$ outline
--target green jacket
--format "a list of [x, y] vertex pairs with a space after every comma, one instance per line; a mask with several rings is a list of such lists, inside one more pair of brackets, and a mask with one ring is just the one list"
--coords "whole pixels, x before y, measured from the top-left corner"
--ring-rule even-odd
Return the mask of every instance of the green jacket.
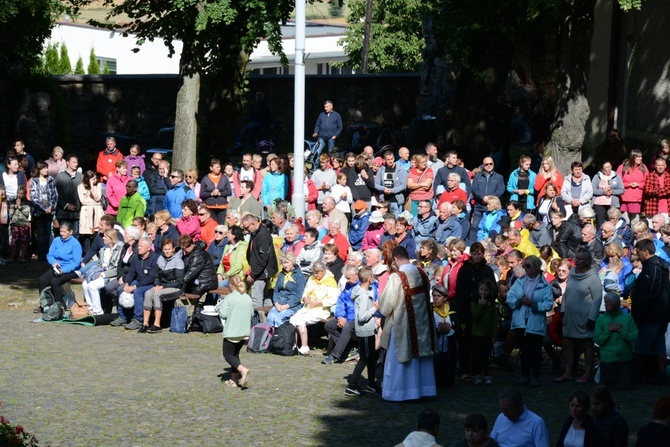
[[477, 302], [471, 302], [472, 319], [472, 336], [492, 336], [496, 334], [498, 325], [497, 318], [497, 312], [495, 304], [488, 306], [481, 305]]
[[[602, 314], [597, 318], [596, 323], [594, 339], [595, 343], [600, 346], [600, 357], [602, 362], [609, 363], [630, 361], [633, 357], [633, 343], [638, 340], [638, 329], [630, 314], [625, 314], [619, 309], [617, 313], [613, 315], [609, 313]], [[623, 326], [621, 332], [610, 332], [608, 328], [611, 323], [616, 323]]]
[[117, 217], [117, 221], [125, 228], [132, 225], [132, 220], [136, 217], [143, 217], [146, 210], [146, 200], [137, 192], [131, 196], [125, 196], [121, 199]]
[[220, 264], [217, 269], [217, 274], [221, 274], [230, 277], [236, 275], [240, 275], [244, 278], [250, 269], [246, 256], [248, 244], [246, 241], [242, 240], [233, 247], [233, 245], [229, 244], [224, 248], [224, 252], [222, 256], [222, 259], [230, 253], [231, 253], [230, 260], [230, 268], [228, 271], [224, 271], [223, 264]]
[[243, 294], [237, 291], [233, 291], [225, 297], [219, 307], [219, 315], [225, 322], [223, 333], [223, 338], [243, 339], [249, 337], [251, 326], [251, 320], [254, 310], [251, 298], [247, 293]]

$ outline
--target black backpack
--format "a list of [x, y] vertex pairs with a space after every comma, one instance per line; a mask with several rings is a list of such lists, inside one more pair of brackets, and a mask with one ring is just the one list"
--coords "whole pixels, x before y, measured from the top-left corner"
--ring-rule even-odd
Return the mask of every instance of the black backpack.
[[275, 329], [270, 344], [270, 352], [274, 354], [285, 356], [292, 356], [297, 355], [298, 352], [295, 340], [295, 331], [296, 329], [294, 325], [287, 321]]

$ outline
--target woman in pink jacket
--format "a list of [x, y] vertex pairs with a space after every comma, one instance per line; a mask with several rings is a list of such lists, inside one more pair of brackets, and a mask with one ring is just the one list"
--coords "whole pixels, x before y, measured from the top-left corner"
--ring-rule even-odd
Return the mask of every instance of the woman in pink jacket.
[[624, 192], [621, 198], [622, 203], [620, 210], [628, 213], [629, 221], [632, 221], [635, 217], [641, 213], [644, 185], [649, 171], [642, 161], [642, 152], [637, 149], [633, 149], [630, 154], [629, 158], [617, 169], [617, 173], [623, 182]]
[[200, 240], [200, 235], [201, 231], [199, 218], [198, 215], [198, 206], [194, 199], [186, 199], [181, 203], [182, 211], [182, 216], [176, 223], [176, 228], [180, 235], [190, 235], [194, 241]]
[[111, 176], [107, 179], [106, 188], [105, 192], [108, 200], [108, 205], [106, 209], [106, 213], [116, 216], [118, 212], [120, 201], [126, 194], [126, 184], [130, 177], [127, 176], [127, 162], [122, 159], [116, 162], [116, 173]]

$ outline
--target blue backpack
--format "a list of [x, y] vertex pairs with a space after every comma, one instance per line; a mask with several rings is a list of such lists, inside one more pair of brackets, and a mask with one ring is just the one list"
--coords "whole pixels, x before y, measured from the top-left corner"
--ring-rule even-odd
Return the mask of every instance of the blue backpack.
[[186, 307], [181, 306], [179, 307], [174, 307], [171, 312], [170, 332], [181, 333], [186, 333], [187, 322], [188, 318], [188, 313]]

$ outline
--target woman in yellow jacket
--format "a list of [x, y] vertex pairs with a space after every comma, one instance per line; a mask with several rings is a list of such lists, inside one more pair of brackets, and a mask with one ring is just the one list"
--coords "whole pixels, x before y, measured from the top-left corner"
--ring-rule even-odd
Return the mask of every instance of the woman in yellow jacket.
[[244, 277], [249, 273], [250, 267], [246, 258], [248, 242], [244, 240], [244, 233], [241, 227], [234, 226], [229, 229], [227, 237], [229, 242], [224, 249], [221, 262], [217, 270], [219, 283], [219, 287], [224, 287], [228, 286], [227, 278], [237, 275]]

